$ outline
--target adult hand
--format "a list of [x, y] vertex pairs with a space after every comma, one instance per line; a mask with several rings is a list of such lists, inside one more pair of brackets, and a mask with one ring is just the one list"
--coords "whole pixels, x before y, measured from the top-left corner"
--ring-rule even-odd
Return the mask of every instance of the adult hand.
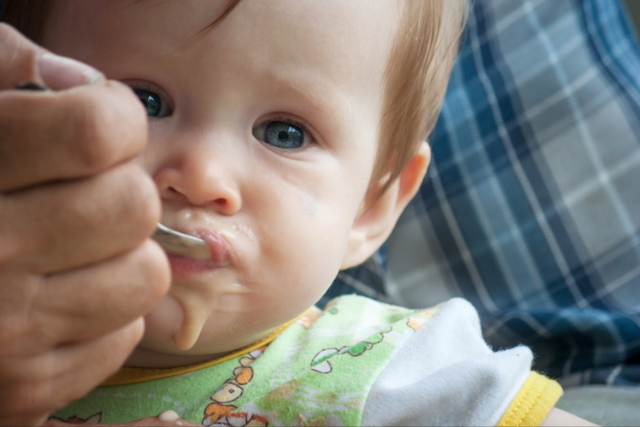
[[[27, 40], [9, 26], [0, 23], [0, 425], [36, 425], [44, 423], [50, 413], [85, 394], [119, 368], [141, 337], [144, 329], [142, 317], [168, 290], [170, 274], [166, 258], [160, 247], [148, 239], [160, 215], [160, 200], [151, 178], [130, 160], [144, 149], [147, 138], [146, 115], [138, 99], [122, 84], [108, 81], [88, 66], [50, 54]], [[12, 88], [22, 81], [31, 81], [55, 89], [48, 92], [19, 91]]]

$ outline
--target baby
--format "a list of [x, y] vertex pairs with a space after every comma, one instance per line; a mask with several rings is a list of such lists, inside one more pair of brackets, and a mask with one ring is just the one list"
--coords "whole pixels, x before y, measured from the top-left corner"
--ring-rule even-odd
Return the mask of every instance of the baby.
[[530, 370], [532, 353], [524, 347], [493, 353], [482, 340], [476, 312], [464, 301], [456, 300], [420, 312], [386, 305], [356, 296], [337, 298], [323, 312], [313, 307], [340, 270], [363, 262], [382, 244], [423, 179], [431, 154], [425, 139], [436, 121], [467, 7], [464, 0], [303, 0], [59, 1], [48, 3], [38, 0], [36, 12], [24, 6], [30, 25], [22, 29], [51, 51], [80, 60], [131, 86], [145, 106], [149, 119], [149, 147], [138, 162], [154, 177], [163, 203], [163, 224], [206, 240], [213, 256], [209, 260], [169, 256], [173, 279], [169, 295], [146, 317], [145, 336], [123, 369], [89, 395], [54, 414], [57, 420], [123, 423], [172, 409], [185, 419], [206, 425], [529, 425], [559, 421], [553, 407], [562, 392], [556, 383]]

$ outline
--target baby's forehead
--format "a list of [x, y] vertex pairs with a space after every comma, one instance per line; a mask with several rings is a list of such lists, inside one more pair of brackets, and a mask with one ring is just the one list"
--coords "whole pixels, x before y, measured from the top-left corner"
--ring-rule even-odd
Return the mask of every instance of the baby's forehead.
[[[303, 59], [321, 68], [323, 64], [330, 64], [335, 72], [347, 76], [360, 69], [359, 78], [364, 78], [363, 70], [376, 70], [381, 64], [385, 65], [398, 27], [400, 13], [396, 2], [382, 1], [341, 1], [335, 0], [311, 1], [271, 0], [267, 2], [257, 2], [244, 0], [240, 2], [232, 12], [220, 24], [220, 31], [226, 23], [234, 34], [233, 38], [247, 45], [259, 44], [263, 50], [264, 57], [258, 59], [295, 65]], [[255, 17], [261, 17], [256, 22]]]
[[[387, 58], [401, 14], [397, 2], [373, 0], [351, 0], [347, 2], [335, 0], [271, 0], [267, 1], [233, 0], [229, 2], [191, 1], [172, 2], [145, 0], [140, 1], [98, 0], [90, 2], [63, 1], [56, 5], [53, 23], [86, 37], [75, 38], [78, 43], [92, 44], [98, 36], [109, 39], [112, 45], [130, 46], [167, 55], [178, 52], [206, 39], [213, 43], [218, 39], [231, 42], [229, 46], [240, 48], [244, 45], [258, 44], [265, 48], [261, 60], [294, 61], [302, 52], [312, 53], [317, 64], [330, 63], [343, 74], [361, 64], [374, 68], [374, 62], [381, 57]], [[237, 54], [242, 55], [242, 49]]]

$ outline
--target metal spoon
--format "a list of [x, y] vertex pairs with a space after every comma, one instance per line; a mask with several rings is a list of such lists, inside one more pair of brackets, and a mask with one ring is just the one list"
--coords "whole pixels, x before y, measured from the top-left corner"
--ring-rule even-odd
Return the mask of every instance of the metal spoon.
[[[201, 259], [210, 259], [211, 255], [208, 245], [202, 239], [185, 234], [177, 231], [158, 223], [156, 231], [153, 233], [152, 238], [157, 241], [160, 245], [167, 253], [177, 255]], [[47, 87], [34, 82], [26, 81], [18, 84], [15, 88], [19, 90], [40, 91], [49, 91], [51, 90]]]
[[162, 224], [158, 223], [155, 231], [151, 237], [169, 254], [184, 256], [192, 258], [205, 259], [210, 259], [211, 255], [209, 247], [202, 239], [179, 232], [167, 227]]

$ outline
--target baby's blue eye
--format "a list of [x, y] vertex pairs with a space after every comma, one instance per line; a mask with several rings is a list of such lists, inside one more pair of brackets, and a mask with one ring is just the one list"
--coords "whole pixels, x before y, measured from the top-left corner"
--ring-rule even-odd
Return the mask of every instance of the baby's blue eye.
[[258, 126], [254, 131], [254, 136], [258, 139], [263, 141], [268, 144], [281, 149], [298, 149], [308, 144], [308, 136], [304, 129], [291, 123], [283, 121], [270, 121]]
[[158, 118], [165, 117], [171, 115], [171, 111], [161, 97], [161, 96], [154, 92], [149, 90], [138, 88], [132, 88], [135, 93], [141, 101], [147, 112], [148, 117], [154, 118]]

